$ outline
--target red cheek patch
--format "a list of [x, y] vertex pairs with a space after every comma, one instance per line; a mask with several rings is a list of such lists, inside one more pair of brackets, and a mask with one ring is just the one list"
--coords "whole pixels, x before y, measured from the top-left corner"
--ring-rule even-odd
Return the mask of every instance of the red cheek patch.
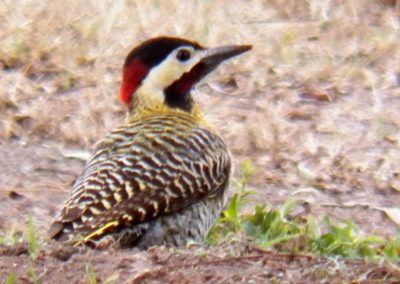
[[120, 88], [120, 98], [122, 102], [128, 105], [131, 103], [133, 93], [135, 92], [149, 71], [149, 67], [143, 63], [138, 59], [133, 59], [132, 61], [124, 65], [123, 70], [123, 76]]

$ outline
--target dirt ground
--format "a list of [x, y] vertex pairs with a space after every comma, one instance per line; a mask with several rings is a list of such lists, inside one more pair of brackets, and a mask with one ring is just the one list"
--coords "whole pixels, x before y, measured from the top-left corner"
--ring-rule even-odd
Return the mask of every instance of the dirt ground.
[[[202, 85], [195, 96], [230, 148], [235, 161], [235, 179], [241, 176], [241, 162], [249, 158], [257, 169], [249, 185], [257, 191], [257, 201], [276, 207], [289, 198], [298, 199], [296, 214], [311, 214], [321, 220], [326, 214], [338, 220], [352, 220], [366, 233], [388, 236], [397, 232], [400, 221], [400, 111], [400, 58], [399, 17], [400, 5], [398, 1], [337, 0], [311, 1], [256, 0], [250, 1], [170, 1], [168, 5], [160, 1], [71, 2], [19, 0], [6, 2], [0, 8], [0, 238], [6, 243], [0, 246], [0, 282], [14, 271], [19, 283], [33, 282], [35, 273], [41, 283], [92, 283], [88, 277], [92, 269], [99, 282], [127, 283], [329, 283], [381, 281], [395, 282], [400, 280], [399, 268], [386, 263], [375, 263], [353, 260], [293, 255], [263, 250], [243, 242], [209, 248], [192, 247], [179, 249], [155, 248], [149, 250], [97, 251], [64, 247], [59, 244], [46, 242], [46, 231], [72, 184], [81, 171], [94, 143], [114, 127], [123, 123], [125, 109], [117, 99], [121, 65], [125, 56], [132, 46], [144, 39], [163, 34], [186, 37], [211, 46], [221, 44], [254, 44], [251, 52], [223, 66]], [[25, 244], [10, 245], [14, 239], [24, 238], [29, 215], [35, 225], [42, 249], [36, 261], [30, 260]]]
[[[285, 254], [269, 251], [265, 251], [242, 244], [237, 244], [226, 247], [219, 247], [206, 249], [195, 247], [177, 250], [168, 249], [164, 247], [155, 247], [146, 251], [133, 250], [113, 251], [97, 251], [66, 247], [59, 244], [48, 244], [35, 261], [30, 261], [26, 255], [27, 249], [23, 246], [14, 246], [13, 249], [0, 247], [0, 252], [3, 256], [1, 260], [7, 264], [0, 262], [0, 276], [3, 276], [6, 269], [15, 271], [18, 276], [18, 283], [31, 283], [33, 279], [38, 279], [42, 283], [343, 283], [347, 282], [358, 283], [398, 283], [400, 272], [396, 268], [384, 263], [366, 263], [360, 260], [347, 260]], [[35, 271], [35, 278], [31, 274]]]

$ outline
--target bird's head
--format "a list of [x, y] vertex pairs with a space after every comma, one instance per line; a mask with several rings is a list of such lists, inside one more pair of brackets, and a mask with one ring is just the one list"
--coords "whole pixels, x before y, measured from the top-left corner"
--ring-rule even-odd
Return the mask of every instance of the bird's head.
[[191, 91], [195, 85], [222, 62], [228, 59], [252, 49], [250, 45], [241, 45], [227, 46], [212, 48], [205, 48], [197, 43], [183, 39], [171, 37], [160, 37], [148, 40], [136, 47], [128, 54], [123, 67], [123, 76], [120, 88], [120, 99], [133, 110], [138, 107], [150, 108], [154, 107], [161, 107], [165, 109], [176, 109], [188, 112], [192, 112], [193, 100], [191, 96]]

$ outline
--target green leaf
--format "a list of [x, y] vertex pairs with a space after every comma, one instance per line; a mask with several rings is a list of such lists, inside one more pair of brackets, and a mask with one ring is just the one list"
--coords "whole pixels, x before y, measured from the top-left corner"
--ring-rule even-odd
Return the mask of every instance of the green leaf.
[[28, 248], [29, 254], [32, 259], [36, 259], [38, 255], [38, 249], [36, 233], [34, 225], [32, 221], [32, 219], [29, 215], [28, 220], [27, 228]]
[[309, 238], [314, 239], [320, 238], [321, 236], [321, 231], [316, 220], [313, 216], [309, 215], [307, 218], [307, 222], [306, 233], [307, 234]]
[[286, 217], [293, 209], [296, 204], [296, 201], [293, 199], [288, 199], [281, 207], [279, 211], [280, 211], [281, 215], [282, 218]]
[[7, 277], [5, 280], [4, 284], [15, 284], [16, 282], [16, 276], [14, 272], [11, 272]]
[[93, 268], [90, 263], [87, 263], [85, 267], [86, 276], [86, 280], [88, 284], [97, 284], [97, 278], [93, 269]]

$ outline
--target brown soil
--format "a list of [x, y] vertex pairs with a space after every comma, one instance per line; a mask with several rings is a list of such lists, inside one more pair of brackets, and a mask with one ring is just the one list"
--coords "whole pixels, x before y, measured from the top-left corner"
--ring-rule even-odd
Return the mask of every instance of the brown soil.
[[[337, 0], [311, 1], [229, 1], [204, 2], [188, 1], [187, 7], [178, 2], [140, 4], [129, 1], [115, 1], [111, 4], [97, 5], [79, 1], [43, 1], [24, 0], [19, 5], [8, 1], [0, 10], [0, 238], [6, 245], [0, 246], [0, 282], [14, 271], [19, 283], [33, 282], [35, 273], [41, 283], [87, 283], [91, 268], [100, 282], [129, 283], [311, 283], [366, 282], [371, 281], [396, 282], [400, 277], [399, 270], [390, 264], [285, 254], [257, 249], [249, 244], [240, 243], [207, 248], [192, 247], [179, 249], [153, 248], [148, 251], [128, 250], [97, 251], [65, 247], [54, 243], [45, 244], [47, 227], [61, 205], [74, 180], [81, 171], [94, 143], [112, 128], [122, 123], [125, 110], [116, 97], [120, 75], [120, 65], [131, 46], [145, 38], [161, 34], [173, 34], [198, 40], [207, 45], [250, 43], [254, 45], [253, 51], [224, 66], [202, 86], [196, 97], [231, 149], [235, 162], [235, 178], [240, 178], [242, 161], [249, 158], [257, 168], [250, 185], [257, 191], [256, 201], [275, 207], [291, 197], [298, 200], [296, 215], [312, 214], [321, 220], [326, 214], [340, 220], [353, 220], [364, 232], [388, 236], [398, 231], [399, 214], [386, 214], [400, 204], [400, 86], [399, 82], [400, 42], [398, 35], [399, 1], [341, 1]], [[42, 250], [36, 260], [31, 259], [24, 244], [8, 245], [16, 240], [25, 239], [28, 215], [33, 219]], [[190, 15], [201, 15], [195, 19]]]
[[[4, 279], [7, 275], [6, 271], [12, 271], [17, 275], [20, 283], [30, 283], [35, 279], [41, 283], [94, 283], [89, 281], [95, 279], [100, 283], [248, 283], [288, 283], [334, 283], [346, 281], [356, 281], [364, 283], [384, 280], [385, 284], [400, 279], [400, 273], [396, 268], [384, 263], [368, 263], [358, 260], [345, 260], [313, 257], [305, 255], [296, 255], [286, 254], [254, 248], [241, 244], [233, 244], [228, 247], [206, 248], [193, 247], [179, 250], [174, 250], [163, 247], [155, 247], [147, 251], [131, 250], [116, 251], [112, 250], [102, 251], [68, 247], [53, 243], [46, 246], [35, 260], [29, 259], [27, 247], [22, 244], [17, 246], [9, 247], [0, 247], [0, 277]], [[33, 277], [32, 271], [36, 271]]]

